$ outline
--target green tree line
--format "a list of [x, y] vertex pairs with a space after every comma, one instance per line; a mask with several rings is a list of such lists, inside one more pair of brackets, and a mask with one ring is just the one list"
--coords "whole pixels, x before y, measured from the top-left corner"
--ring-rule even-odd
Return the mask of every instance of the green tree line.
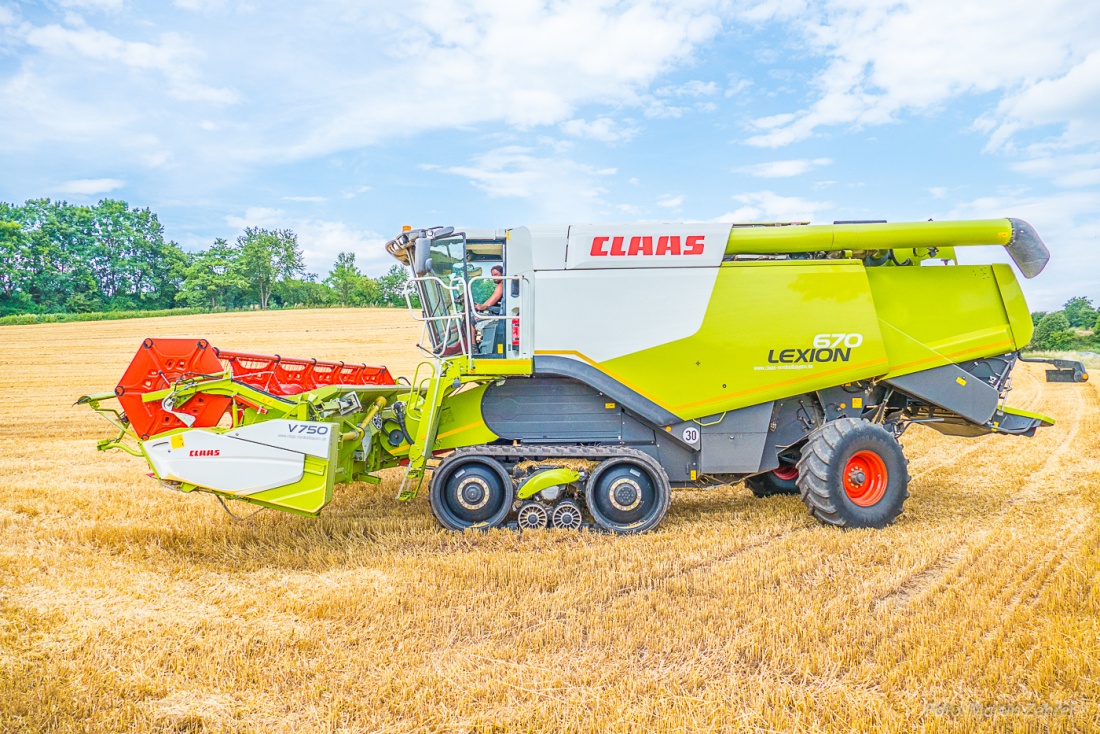
[[1031, 314], [1035, 329], [1029, 348], [1034, 350], [1055, 351], [1084, 351], [1100, 349], [1100, 314], [1087, 297], [1075, 297], [1068, 300], [1059, 311], [1048, 312], [1038, 311]]
[[288, 229], [248, 228], [232, 242], [219, 237], [203, 252], [187, 252], [164, 236], [164, 227], [150, 209], [131, 208], [125, 201], [105, 199], [93, 206], [72, 205], [60, 200], [36, 199], [17, 205], [0, 202], [0, 316], [19, 314], [65, 314], [116, 311], [142, 311], [181, 308], [227, 309], [341, 305], [368, 306], [404, 305], [405, 270], [396, 264], [384, 276], [373, 278], [362, 274], [356, 265], [354, 252], [341, 253], [327, 277], [306, 272], [296, 234]]

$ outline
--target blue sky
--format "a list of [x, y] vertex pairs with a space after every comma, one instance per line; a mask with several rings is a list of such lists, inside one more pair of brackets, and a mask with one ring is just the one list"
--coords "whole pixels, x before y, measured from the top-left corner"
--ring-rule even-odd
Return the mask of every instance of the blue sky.
[[1054, 253], [1046, 273], [1024, 285], [1033, 308], [1050, 308], [1079, 293], [1100, 301], [1100, 6], [1075, 0], [885, 2], [881, 0], [677, 0], [561, 2], [491, 1], [322, 2], [73, 0], [0, 2], [0, 201], [48, 197], [84, 204], [111, 196], [156, 210], [170, 237], [189, 249], [205, 248], [216, 236], [233, 238], [248, 224], [297, 230], [311, 271], [325, 274], [339, 251], [352, 250], [367, 273], [379, 274], [391, 264], [380, 245], [406, 224], [500, 227], [538, 223], [622, 220], [905, 220], [1013, 216], [1031, 221]]

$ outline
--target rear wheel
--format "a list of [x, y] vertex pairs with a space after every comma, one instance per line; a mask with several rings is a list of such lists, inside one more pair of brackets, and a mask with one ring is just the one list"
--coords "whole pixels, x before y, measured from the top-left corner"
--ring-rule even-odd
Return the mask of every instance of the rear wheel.
[[432, 513], [444, 527], [454, 530], [494, 527], [500, 525], [510, 512], [514, 499], [514, 488], [511, 478], [501, 463], [492, 458], [479, 456], [463, 456], [449, 461], [445, 460], [435, 471], [431, 482], [429, 496]]
[[592, 473], [586, 486], [585, 498], [588, 509], [594, 520], [602, 527], [615, 533], [624, 534], [645, 532], [659, 524], [666, 514], [671, 501], [671, 489], [667, 475], [657, 462], [647, 457], [617, 457], [602, 462]]
[[841, 527], [882, 528], [893, 522], [902, 511], [908, 492], [907, 462], [900, 446], [891, 433], [880, 426], [852, 418], [841, 418], [830, 422], [812, 434], [803, 448], [798, 465], [799, 473], [797, 483], [803, 500], [814, 517], [823, 523]]
[[751, 477], [745, 480], [745, 484], [756, 497], [761, 498], [777, 495], [795, 495], [800, 493], [797, 482], [798, 476], [798, 466], [792, 463], [781, 462], [780, 466], [773, 471]]

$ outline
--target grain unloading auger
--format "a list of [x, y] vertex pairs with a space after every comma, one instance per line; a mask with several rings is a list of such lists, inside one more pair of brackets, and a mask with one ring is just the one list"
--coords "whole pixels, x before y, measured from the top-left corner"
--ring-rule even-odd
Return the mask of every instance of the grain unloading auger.
[[[331, 500], [334, 483], [378, 480], [378, 470], [405, 465], [399, 500], [414, 498], [428, 468], [430, 509], [450, 529], [499, 526], [576, 528], [587, 522], [621, 534], [649, 530], [665, 517], [673, 488], [744, 482], [757, 496], [797, 492], [819, 521], [843, 527], [884, 527], [899, 515], [908, 492], [907, 463], [897, 438], [915, 422], [952, 436], [1031, 435], [1051, 419], [1005, 405], [1013, 368], [1033, 332], [1029, 311], [1010, 265], [958, 265], [956, 247], [1003, 245], [1026, 278], [1038, 275], [1050, 255], [1032, 227], [1017, 219], [957, 222], [730, 225], [708, 224], [609, 224], [456, 232], [452, 227], [407, 231], [386, 246], [410, 270], [409, 305], [424, 325], [423, 349], [433, 356], [402, 384], [382, 368], [221, 352], [201, 340], [146, 340], [115, 392], [80, 399], [116, 424], [118, 436], [99, 445], [146, 457], [155, 477], [171, 486], [303, 514], [316, 514]], [[1088, 378], [1080, 365], [1072, 367], [1075, 380]], [[104, 406], [116, 397], [122, 410]]]

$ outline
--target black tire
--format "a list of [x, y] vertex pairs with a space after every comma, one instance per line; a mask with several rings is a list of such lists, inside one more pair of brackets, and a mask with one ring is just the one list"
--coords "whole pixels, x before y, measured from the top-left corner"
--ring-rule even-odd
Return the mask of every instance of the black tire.
[[[800, 494], [797, 480], [798, 470], [796, 465], [781, 464], [780, 469], [751, 477], [745, 480], [746, 487], [758, 498], [764, 498], [779, 495], [796, 495]], [[789, 473], [794, 475], [783, 477], [776, 472], [786, 475]]]
[[671, 488], [667, 475], [659, 463], [647, 456], [612, 458], [604, 461], [593, 471], [586, 485], [585, 497], [588, 510], [597, 524], [605, 529], [618, 534], [631, 534], [645, 532], [657, 526], [666, 516], [671, 500]]
[[430, 484], [429, 499], [432, 512], [441, 525], [450, 530], [464, 530], [470, 528], [486, 528], [499, 526], [510, 513], [515, 497], [515, 489], [511, 478], [501, 463], [490, 457], [465, 455], [446, 460], [435, 470]]
[[902, 449], [891, 433], [880, 426], [856, 418], [840, 418], [826, 424], [812, 434], [803, 448], [798, 464], [799, 476], [797, 481], [802, 499], [813, 516], [822, 523], [840, 527], [863, 528], [882, 528], [892, 523], [901, 513], [908, 494], [909, 473]]

